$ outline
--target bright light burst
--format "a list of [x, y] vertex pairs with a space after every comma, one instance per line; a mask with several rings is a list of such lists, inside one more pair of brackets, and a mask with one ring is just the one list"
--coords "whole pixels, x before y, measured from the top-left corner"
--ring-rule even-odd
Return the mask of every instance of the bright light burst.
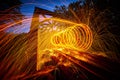
[[[91, 45], [92, 46], [98, 49], [100, 48], [104, 50], [105, 49], [109, 50], [105, 45], [104, 43], [99, 43], [105, 40], [103, 39], [100, 41], [96, 39], [102, 35], [95, 35], [99, 33], [96, 31], [100, 31], [103, 32], [101, 26], [99, 26], [97, 30], [93, 30], [96, 28], [94, 27], [90, 27], [95, 24], [93, 23], [92, 22], [90, 26], [84, 23], [77, 23], [67, 20], [53, 17], [47, 18], [45, 18], [40, 21], [38, 17], [33, 17], [35, 18], [28, 18], [21, 20], [9, 22], [4, 24], [0, 25], [0, 45], [2, 45], [0, 48], [0, 53], [1, 51], [0, 58], [0, 73], [0, 77], [4, 80], [8, 79], [12, 80], [17, 79], [23, 79], [23, 80], [35, 77], [35, 78], [47, 75], [48, 78], [52, 80], [56, 80], [55, 76], [56, 76], [56, 72], [53, 76], [53, 70], [55, 73], [58, 69], [58, 71], [62, 71], [64, 72], [60, 72], [66, 77], [65, 75], [69, 73], [73, 74], [75, 73], [77, 77], [73, 78], [75, 77], [72, 74], [70, 77], [71, 80], [75, 79], [84, 78], [85, 80], [89, 78], [87, 77], [93, 78], [93, 76], [97, 77], [103, 80], [105, 80], [106, 74], [112, 73], [112, 68], [108, 65], [113, 65], [112, 61], [106, 58], [105, 56], [105, 52], [106, 51], [99, 53], [104, 55], [98, 55], [98, 52], [94, 52], [95, 48], [91, 49]], [[20, 32], [19, 27], [20, 28], [25, 28], [29, 26], [25, 26], [26, 23], [31, 22], [29, 21], [33, 20], [32, 26], [30, 32], [26, 33], [16, 34], [11, 32], [9, 33], [5, 32], [6, 30], [11, 28], [17, 25], [19, 28], [14, 28], [14, 32]], [[55, 78], [55, 79], [51, 79], [51, 75]], [[24, 25], [19, 26], [22, 22]], [[96, 45], [100, 45], [100, 47], [96, 47]], [[110, 42], [109, 42], [108, 46], [112, 43]], [[111, 74], [116, 76], [116, 72], [115, 74]], [[107, 72], [104, 74], [100, 74], [103, 73]], [[101, 18], [100, 20], [97, 21], [101, 21]], [[112, 48], [111, 45], [110, 48]], [[90, 29], [93, 28], [92, 30]], [[72, 70], [67, 70], [70, 69]]]
[[[86, 51], [91, 47], [93, 39], [92, 35], [92, 31], [90, 30], [89, 26], [88, 26], [85, 24], [79, 24], [65, 20], [56, 18], [48, 18], [44, 19], [44, 21], [40, 22], [39, 25], [43, 26], [39, 28], [38, 33], [38, 50], [37, 55], [38, 53], [37, 58], [37, 70], [39, 70], [44, 63], [45, 62], [47, 61], [41, 61], [41, 59], [44, 53], [44, 55], [54, 56], [51, 54], [55, 52], [53, 51], [56, 50], [68, 49], [84, 52]], [[46, 24], [48, 22], [52, 22], [51, 24], [47, 24], [47, 27]], [[45, 50], [49, 51], [49, 53], [44, 52]], [[58, 55], [56, 52], [54, 55]], [[67, 51], [63, 52], [66, 53], [66, 52]], [[63, 25], [63, 29], [62, 27]], [[53, 52], [51, 52], [52, 50]], [[47, 57], [46, 59], [48, 59]]]
[[[102, 79], [104, 79], [103, 75], [99, 75], [101, 74], [95, 71], [97, 70], [91, 69], [90, 65], [94, 65], [94, 67], [98, 66], [100, 68], [107, 70], [111, 70], [111, 68], [106, 69], [105, 67], [108, 66], [103, 63], [101, 63], [102, 56], [99, 56], [95, 54], [89, 54], [90, 52], [89, 48], [91, 47], [93, 41], [93, 37], [92, 32], [89, 26], [85, 24], [81, 23], [80, 24], [72, 22], [67, 20], [55, 18], [46, 18], [42, 21], [38, 23], [39, 18], [34, 18], [32, 19], [34, 23], [31, 31], [29, 33], [21, 35], [8, 34], [1, 32], [4, 30], [18, 24], [22, 22], [27, 23], [27, 21], [31, 20], [31, 18], [27, 19], [25, 19], [11, 24], [2, 28], [0, 33], [4, 34], [0, 37], [2, 39], [0, 43], [4, 45], [0, 48], [1, 50], [1, 58], [2, 56], [4, 57], [2, 61], [1, 62], [2, 66], [0, 66], [0, 68], [1, 72], [6, 74], [2, 74], [4, 79], [10, 78], [11, 80], [16, 79], [21, 79], [19, 78], [26, 79], [30, 79], [28, 78], [43, 76], [53, 71], [57, 68], [62, 69], [63, 67], [68, 68], [72, 67], [71, 71], [77, 73], [77, 75], [79, 71], [83, 74], [81, 74], [86, 80], [89, 75], [86, 73], [89, 73]], [[100, 64], [96, 64], [99, 63], [100, 61]], [[101, 57], [101, 59], [98, 58]], [[84, 70], [86, 71], [81, 71]], [[7, 71], [8, 73], [5, 72]], [[54, 77], [56, 76], [55, 74]]]
[[[5, 75], [7, 76], [2, 78], [5, 79], [10, 77], [12, 79], [21, 77], [30, 72], [34, 67], [35, 70], [35, 64], [36, 66], [36, 70], [39, 70], [37, 71], [44, 69], [45, 66], [46, 68], [46, 62], [48, 67], [49, 65], [56, 66], [60, 64], [61, 64], [65, 66], [71, 66], [72, 64], [70, 60], [68, 59], [67, 61], [67, 58], [73, 57], [79, 60], [86, 61], [88, 60], [81, 54], [78, 53], [80, 52], [84, 52], [88, 50], [92, 44], [93, 39], [92, 35], [92, 31], [90, 29], [88, 25], [84, 24], [78, 24], [67, 20], [56, 18], [46, 18], [42, 21], [40, 22], [36, 21], [39, 19], [37, 18], [33, 18], [33, 20], [33, 22], [35, 22], [32, 29], [39, 29], [36, 31], [32, 30], [32, 34], [30, 30], [30, 32], [26, 34], [24, 34], [20, 36], [8, 33], [8, 34], [4, 33], [1, 41], [0, 40], [1, 44], [5, 44], [0, 48], [3, 49], [3, 52], [1, 51], [3, 55], [7, 54], [7, 57], [6, 55], [1, 63], [3, 65], [0, 67], [0, 71], [2, 68], [3, 70], [3, 72], [9, 69], [8, 73]], [[24, 22], [25, 23], [32, 19], [32, 18], [27, 18], [29, 19], [20, 20], [5, 26], [1, 29], [1, 32], [6, 30], [7, 29]], [[54, 60], [55, 58], [58, 59], [58, 62], [52, 64], [50, 61]], [[24, 72], [23, 74], [19, 76], [14, 76], [22, 72]], [[17, 72], [13, 73], [12, 73], [15, 68]], [[7, 48], [8, 50], [7, 52], [3, 54]], [[7, 65], [9, 67], [7, 67], [3, 69], [3, 68], [3, 67]], [[34, 61], [30, 62], [33, 57]], [[26, 67], [26, 69], [24, 70], [20, 70], [24, 68]], [[27, 67], [25, 66], [29, 64], [29, 66]], [[35, 55], [37, 58], [34, 59]], [[12, 65], [10, 69], [9, 66], [11, 65]], [[19, 30], [18, 28], [16, 31]], [[50, 69], [46, 70], [49, 71], [49, 70]], [[9, 38], [8, 40], [6, 39]], [[47, 64], [49, 63], [50, 65]], [[15, 40], [16, 38], [16, 42]], [[12, 57], [12, 61], [11, 59]]]

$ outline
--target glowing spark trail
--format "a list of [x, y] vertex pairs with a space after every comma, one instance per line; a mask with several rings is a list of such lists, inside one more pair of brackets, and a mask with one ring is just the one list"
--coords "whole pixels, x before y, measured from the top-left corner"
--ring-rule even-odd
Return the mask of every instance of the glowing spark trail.
[[[92, 31], [91, 30], [88, 25], [84, 24], [80, 23], [82, 24], [75, 23], [67, 20], [56, 18], [46, 18], [41, 22], [39, 23], [42, 27], [38, 29], [38, 44], [37, 61], [37, 70], [40, 70], [41, 68], [48, 59], [49, 58], [46, 58], [42, 60], [43, 57], [41, 56], [46, 55], [53, 56], [54, 51], [55, 50], [66, 49], [75, 50], [83, 52], [87, 51], [91, 46], [93, 41]], [[47, 24], [47, 27], [45, 23], [45, 22], [49, 22], [52, 21], [52, 24]], [[52, 28], [52, 27], [56, 29], [49, 30]], [[34, 18], [34, 22], [36, 19], [37, 18]], [[50, 31], [50, 32], [48, 35], [48, 31]], [[57, 54], [58, 53], [54, 54], [56, 56]], [[58, 23], [57, 25], [55, 24]], [[48, 52], [45, 51], [47, 50]], [[62, 27], [63, 25], [63, 29]], [[45, 31], [44, 29], [45, 27]], [[53, 52], [51, 52], [52, 50]]]
[[[91, 46], [95, 44], [95, 48], [99, 48], [100, 47], [96, 47], [97, 41], [93, 44], [93, 40], [95, 36], [92, 34], [96, 31], [91, 30], [91, 26], [84, 23], [77, 23], [67, 20], [53, 17], [49, 18], [46, 17], [42, 20], [40, 21], [38, 20], [43, 18], [34, 17], [33, 18], [29, 18], [12, 22], [11, 22], [4, 24], [0, 24], [0, 79], [7, 80], [7, 79], [14, 80], [18, 80], [35, 79], [45, 80], [47, 77], [47, 80], [56, 80], [56, 76], [60, 80], [88, 80], [89, 78], [92, 80], [99, 80], [97, 79], [104, 80], [109, 80], [114, 74], [115, 80], [120, 75], [116, 73], [120, 71], [118, 70], [113, 71], [115, 70], [114, 69], [119, 69], [120, 65], [116, 66], [113, 70], [111, 66], [118, 64], [116, 61], [116, 63], [105, 56], [103, 56], [105, 53], [101, 56], [102, 55], [98, 55], [98, 52], [94, 52], [94, 49], [92, 52]], [[14, 32], [19, 32], [19, 28], [16, 28], [15, 26], [21, 23], [27, 24], [27, 23], [32, 20], [33, 22], [29, 32], [27, 33], [16, 34], [11, 32], [7, 33], [6, 30], [11, 28], [15, 27]], [[19, 27], [22, 28], [27, 28], [25, 27], [27, 26], [23, 25]], [[106, 74], [111, 74], [107, 77]], [[104, 48], [108, 49], [106, 47], [102, 47], [102, 49]]]
[[51, 40], [51, 41], [53, 45], [67, 48], [76, 49], [80, 51], [84, 51], [88, 50], [91, 45], [93, 40], [92, 39], [92, 33], [88, 26], [83, 24], [80, 24], [70, 27], [63, 31], [59, 32], [56, 34], [54, 34]]

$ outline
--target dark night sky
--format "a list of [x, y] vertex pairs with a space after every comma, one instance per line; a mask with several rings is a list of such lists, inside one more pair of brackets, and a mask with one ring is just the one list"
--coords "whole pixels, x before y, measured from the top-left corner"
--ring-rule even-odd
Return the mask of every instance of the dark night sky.
[[[45, 9], [52, 11], [53, 11], [56, 5], [58, 6], [62, 5], [66, 5], [66, 7], [69, 3], [77, 1], [78, 0], [19, 0], [23, 3], [20, 8], [20, 9], [23, 15], [25, 15], [25, 17], [29, 18], [27, 17], [31, 18], [33, 14], [34, 8], [35, 6]], [[24, 23], [20, 26], [17, 26], [19, 30], [20, 31], [18, 31], [14, 33], [28, 32], [31, 24], [31, 20], [27, 22], [27, 24], [23, 22]], [[14, 31], [14, 28], [12, 28], [7, 31], [9, 32], [10, 31]], [[24, 24], [25, 27], [21, 28]]]
[[[45, 9], [52, 11], [53, 11], [55, 6], [58, 5], [58, 6], [63, 5], [68, 5], [69, 3], [77, 1], [78, 0], [21, 0], [21, 1], [23, 4], [21, 8], [22, 13], [26, 15], [28, 14], [28, 13], [32, 13], [34, 9], [35, 6]], [[32, 14], [29, 14], [30, 15]], [[26, 14], [26, 13], [27, 13], [27, 14]]]

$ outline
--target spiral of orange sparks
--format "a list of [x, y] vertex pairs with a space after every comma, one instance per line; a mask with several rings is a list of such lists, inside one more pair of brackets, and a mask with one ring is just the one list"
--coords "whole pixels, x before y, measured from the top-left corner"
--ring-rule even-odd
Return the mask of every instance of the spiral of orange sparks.
[[[38, 43], [37, 60], [37, 70], [40, 70], [42, 66], [46, 61], [45, 60], [49, 60], [46, 57], [44, 61], [43, 59], [42, 55], [56, 56], [56, 58], [58, 54], [54, 54], [54, 51], [57, 50], [61, 50], [65, 53], [67, 52], [63, 50], [65, 49], [72, 50], [83, 52], [85, 52], [91, 47], [93, 40], [93, 38], [92, 31], [88, 25], [81, 23], [75, 23], [67, 20], [55, 18], [45, 18], [44, 21], [43, 21], [38, 24], [42, 25], [43, 23], [43, 26], [40, 29], [39, 27], [38, 34]], [[43, 27], [44, 25], [44, 22], [48, 22], [46, 21], [51, 21], [54, 23], [50, 24], [49, 24], [45, 27]], [[57, 29], [50, 30], [52, 29], [51, 25]], [[60, 23], [56, 25], [55, 25], [54, 22]], [[45, 28], [47, 28], [43, 31], [41, 31]], [[63, 24], [67, 24], [67, 26], [65, 25]], [[60, 27], [63, 26], [64, 28]], [[48, 52], [46, 51], [47, 49], [48, 51]], [[43, 62], [41, 61], [42, 59], [43, 61]], [[75, 54], [74, 57], [76, 56]], [[48, 54], [49, 53], [51, 54]]]
[[51, 39], [51, 43], [55, 46], [66, 48], [76, 49], [77, 50], [81, 51], [85, 51], [89, 49], [92, 44], [93, 39], [92, 36], [92, 32], [88, 26], [84, 24], [77, 24], [68, 28], [63, 31], [57, 33], [53, 35]]

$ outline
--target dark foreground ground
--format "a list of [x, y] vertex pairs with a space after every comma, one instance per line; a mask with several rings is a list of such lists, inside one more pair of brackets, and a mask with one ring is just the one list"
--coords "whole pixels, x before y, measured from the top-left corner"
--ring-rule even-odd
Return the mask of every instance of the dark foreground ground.
[[53, 56], [52, 55], [52, 60], [51, 62], [47, 62], [45, 63], [46, 67], [45, 66], [42, 70], [33, 72], [33, 73], [22, 75], [24, 76], [20, 76], [15, 79], [20, 80], [120, 80], [120, 63], [116, 61], [112, 60], [102, 56], [97, 55], [89, 54], [80, 53], [80, 55], [84, 55], [85, 56], [84, 57], [88, 59], [88, 61], [79, 60], [74, 58], [74, 57], [67, 55], [62, 55], [64, 58], [69, 60], [73, 65], [74, 66], [65, 66], [61, 64], [58, 64], [59, 60], [59, 59]]

